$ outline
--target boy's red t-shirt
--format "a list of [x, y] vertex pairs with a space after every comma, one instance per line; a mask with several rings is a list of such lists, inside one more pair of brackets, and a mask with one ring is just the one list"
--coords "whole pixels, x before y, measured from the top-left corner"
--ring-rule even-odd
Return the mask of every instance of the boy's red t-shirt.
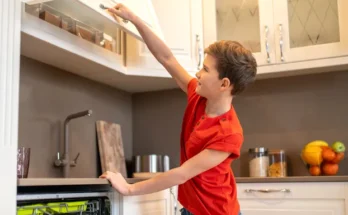
[[189, 211], [195, 215], [239, 215], [240, 207], [237, 198], [236, 182], [230, 165], [232, 161], [240, 156], [240, 151], [243, 141], [243, 133], [241, 125], [232, 105], [229, 111], [217, 117], [210, 118], [205, 115], [206, 99], [198, 95], [195, 91], [197, 84], [197, 79], [194, 78], [189, 82], [187, 92], [188, 100], [188, 104], [185, 111], [182, 127], [181, 140], [181, 164], [205, 149], [213, 149], [232, 153], [228, 158], [217, 166], [194, 177], [183, 184], [179, 185], [178, 198], [180, 203]]

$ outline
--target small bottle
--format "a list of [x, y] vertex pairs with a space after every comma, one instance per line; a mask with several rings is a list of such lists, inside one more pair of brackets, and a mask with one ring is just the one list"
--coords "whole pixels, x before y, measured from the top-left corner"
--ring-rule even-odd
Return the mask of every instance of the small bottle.
[[285, 152], [284, 150], [270, 150], [269, 153], [269, 162], [270, 160], [268, 171], [268, 176], [271, 177], [286, 177], [287, 175], [287, 164]]
[[259, 147], [261, 148], [250, 148], [249, 151], [249, 176], [252, 177], [267, 177], [267, 175], [269, 163], [268, 149], [263, 147]]

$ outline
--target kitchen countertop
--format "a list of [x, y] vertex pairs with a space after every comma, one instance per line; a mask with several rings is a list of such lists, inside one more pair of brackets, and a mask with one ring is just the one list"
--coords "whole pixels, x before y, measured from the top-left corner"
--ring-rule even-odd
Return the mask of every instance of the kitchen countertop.
[[272, 178], [268, 177], [266, 178], [262, 178], [242, 177], [236, 177], [236, 182], [239, 183], [272, 183], [291, 182], [348, 182], [348, 176], [290, 176], [292, 177], [288, 177], [276, 178], [277, 177]]
[[[109, 183], [106, 179], [92, 178], [26, 178], [24, 179], [18, 179], [17, 186], [55, 186], [74, 185], [108, 185]], [[132, 178], [128, 178], [125, 180], [129, 183], [136, 183], [136, 182], [144, 180], [145, 179]]]
[[[51, 186], [72, 185], [106, 185], [110, 183], [106, 179], [92, 178], [27, 178], [25, 179], [18, 179], [17, 186]], [[292, 176], [294, 177], [274, 178], [262, 178], [240, 177], [236, 177], [236, 183], [270, 183], [293, 182], [348, 182], [348, 176]], [[128, 178], [125, 180], [129, 183], [135, 183], [146, 179], [138, 178]]]

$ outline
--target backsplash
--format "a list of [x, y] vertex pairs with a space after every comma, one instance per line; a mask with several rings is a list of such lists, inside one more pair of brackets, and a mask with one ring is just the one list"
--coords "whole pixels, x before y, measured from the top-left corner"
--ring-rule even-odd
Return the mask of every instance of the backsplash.
[[63, 177], [61, 169], [53, 166], [58, 151], [63, 152], [63, 122], [68, 115], [88, 109], [92, 109], [93, 113], [90, 117], [86, 117], [75, 119], [70, 122], [70, 155], [72, 160], [79, 151], [80, 154], [76, 167], [70, 167], [70, 177], [98, 177], [97, 165], [98, 161], [95, 121], [100, 120], [104, 120], [120, 124], [121, 128], [125, 154], [126, 158], [130, 159], [132, 155], [132, 101], [131, 94], [126, 93], [104, 85], [99, 84], [83, 78], [22, 56], [20, 65], [19, 132], [19, 146], [31, 147], [31, 157], [29, 173], [29, 178], [49, 177]]
[[[334, 72], [320, 74], [263, 80], [259, 80], [242, 95], [234, 99], [234, 105], [240, 120], [243, 126], [245, 138], [240, 159], [234, 161], [232, 167], [236, 176], [248, 176], [248, 149], [262, 146], [270, 148], [284, 149], [288, 157], [289, 169], [289, 175], [298, 176], [309, 175], [300, 158], [301, 149], [307, 143], [313, 140], [322, 139], [331, 143], [337, 140], [342, 140], [348, 147], [348, 118], [347, 114], [348, 106], [347, 94], [348, 90], [348, 72]], [[170, 155], [171, 167], [179, 166], [179, 145], [181, 124], [186, 101], [185, 94], [179, 90], [135, 94], [133, 97], [133, 131], [134, 135], [133, 150], [134, 154], [142, 154], [153, 153]], [[340, 164], [339, 175], [348, 175], [348, 160], [347, 158]]]
[[[41, 63], [25, 57], [21, 57], [19, 124], [19, 146], [31, 147], [32, 151], [29, 173], [29, 178], [50, 177], [63, 177], [61, 169], [52, 166], [58, 151], [63, 152], [63, 122], [69, 114], [89, 109], [93, 110], [92, 116], [73, 120], [70, 124], [70, 153], [72, 158], [80, 151], [77, 167], [71, 167], [71, 177], [98, 177], [98, 158], [95, 125], [95, 121], [103, 120], [121, 124], [125, 155], [127, 160], [131, 160], [133, 155], [154, 154], [166, 154], [170, 156], [171, 169], [179, 165], [180, 133], [182, 119], [186, 103], [186, 95], [179, 90], [171, 90], [145, 93], [131, 94], [106, 86]], [[262, 146], [270, 148], [284, 149], [287, 153], [290, 166], [290, 175], [298, 176], [309, 175], [300, 159], [299, 155], [303, 146], [310, 141], [317, 139], [322, 139], [331, 143], [339, 139], [348, 145], [348, 119], [347, 115], [348, 103], [346, 96], [348, 89], [348, 72], [335, 72], [312, 75], [264, 80], [259, 80], [246, 92], [234, 100], [234, 105], [244, 129], [245, 139], [240, 159], [234, 161], [232, 167], [236, 176], [248, 176], [248, 149]], [[346, 158], [340, 165], [339, 175], [348, 175], [348, 159]]]

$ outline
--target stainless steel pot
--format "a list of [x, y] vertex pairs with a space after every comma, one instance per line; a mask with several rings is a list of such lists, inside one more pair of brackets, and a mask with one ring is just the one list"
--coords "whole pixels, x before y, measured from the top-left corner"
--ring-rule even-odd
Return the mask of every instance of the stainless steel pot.
[[168, 171], [170, 167], [169, 166], [169, 157], [166, 155], [158, 155], [152, 154], [150, 155], [139, 155], [135, 156], [135, 172], [152, 172], [150, 173], [163, 172]]

